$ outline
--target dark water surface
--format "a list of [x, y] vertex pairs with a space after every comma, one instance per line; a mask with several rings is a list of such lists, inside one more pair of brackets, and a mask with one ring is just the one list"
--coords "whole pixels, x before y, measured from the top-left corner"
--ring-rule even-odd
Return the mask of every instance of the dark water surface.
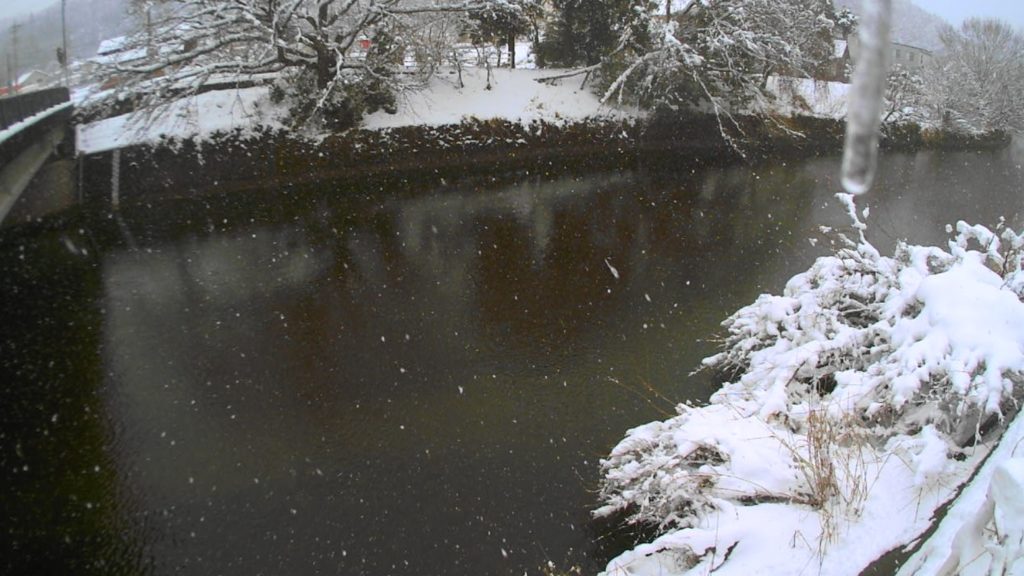
[[[0, 504], [0, 572], [7, 574], [410, 574], [536, 574], [547, 561], [596, 571], [618, 545], [590, 520], [600, 457], [631, 427], [664, 415], [665, 401], [705, 400], [713, 386], [707, 376], [687, 376], [714, 347], [709, 341], [723, 318], [764, 291], [780, 292], [785, 280], [828, 250], [817, 228], [846, 222], [835, 201], [837, 161], [823, 161], [682, 171], [535, 176], [525, 173], [475, 181], [394, 185], [376, 193], [334, 186], [137, 206], [113, 215], [72, 217], [59, 226], [8, 229], [0, 238]], [[884, 251], [900, 236], [916, 242], [943, 242], [945, 224], [961, 219], [993, 224], [1001, 214], [1017, 225], [1024, 192], [1020, 153], [1008, 150], [995, 153], [925, 153], [884, 158], [880, 187], [869, 195], [871, 236]]]

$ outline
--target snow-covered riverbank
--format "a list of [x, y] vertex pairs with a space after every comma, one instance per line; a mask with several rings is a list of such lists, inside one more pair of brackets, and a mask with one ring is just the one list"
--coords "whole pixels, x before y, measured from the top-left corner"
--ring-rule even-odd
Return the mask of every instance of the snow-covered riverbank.
[[[550, 82], [537, 82], [538, 79], [558, 75], [562, 70], [510, 69], [493, 69], [489, 82], [486, 69], [468, 68], [462, 71], [463, 87], [458, 86], [458, 76], [453, 73], [433, 76], [425, 87], [400, 95], [397, 114], [379, 111], [366, 117], [360, 127], [371, 131], [402, 127], [454, 125], [471, 119], [486, 120], [500, 119], [526, 124], [533, 122], [560, 123], [587, 120], [617, 120], [641, 117], [640, 111], [613, 107], [602, 104], [599, 97], [582, 85], [582, 76]], [[284, 107], [271, 101], [269, 87], [258, 86], [209, 92], [181, 99], [158, 109], [117, 116], [80, 126], [78, 130], [78, 151], [85, 155], [142, 144], [157, 144], [163, 141], [195, 139], [201, 142], [217, 134], [236, 132], [243, 134], [285, 128], [288, 112]]]
[[[961, 223], [947, 249], [901, 245], [893, 257], [884, 257], [865, 241], [851, 242], [790, 281], [783, 296], [763, 296], [727, 320], [724, 352], [705, 361], [707, 367], [737, 374], [703, 407], [680, 406], [678, 417], [635, 428], [604, 460], [603, 506], [596, 515], [624, 514], [632, 523], [658, 527], [662, 535], [619, 556], [607, 566], [608, 575], [787, 574], [856, 575], [888, 550], [910, 544], [931, 525], [934, 511], [955, 496], [991, 448], [992, 438], [976, 445], [976, 435], [992, 426], [1001, 431], [1003, 410], [1014, 414], [1024, 378], [1024, 278], [1020, 268], [1024, 239], [1010, 230], [992, 231]], [[996, 471], [980, 475], [963, 500], [969, 511], [955, 514], [918, 563], [926, 567], [951, 559], [954, 574], [982, 553], [1011, 567], [1020, 555], [1020, 492], [1007, 498], [1022, 481], [1016, 464], [997, 468], [1018, 449], [1019, 421], [991, 461]], [[994, 514], [975, 513], [993, 475], [1004, 496], [993, 501]], [[983, 573], [989, 561], [978, 561]], [[927, 569], [912, 574], [937, 574]]]

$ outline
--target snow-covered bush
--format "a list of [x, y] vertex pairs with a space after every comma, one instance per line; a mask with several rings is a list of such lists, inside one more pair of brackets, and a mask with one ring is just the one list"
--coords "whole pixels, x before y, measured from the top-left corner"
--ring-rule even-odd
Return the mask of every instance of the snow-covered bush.
[[[855, 242], [840, 234], [840, 249], [790, 280], [781, 296], [764, 295], [726, 320], [722, 352], [704, 360], [703, 369], [719, 371], [729, 379], [704, 407], [679, 406], [677, 417], [635, 428], [603, 461], [602, 506], [594, 515], [624, 514], [628, 522], [656, 527], [667, 534], [626, 554], [608, 567], [647, 565], [651, 573], [684, 574], [687, 570], [718, 569], [738, 544], [768, 537], [775, 524], [792, 528], [792, 539], [817, 543], [807, 547], [819, 556], [834, 540], [842, 524], [895, 506], [888, 499], [956, 483], [950, 475], [963, 466], [961, 447], [977, 439], [984, 427], [1017, 410], [1024, 370], [1024, 279], [1021, 269], [1023, 237], [1001, 225], [994, 231], [960, 222], [947, 249], [899, 244], [892, 257], [883, 256], [862, 236]], [[920, 533], [910, 529], [931, 513], [920, 503], [923, 511], [889, 528], [906, 541]], [[769, 527], [750, 527], [761, 514], [770, 514]], [[851, 197], [842, 198], [854, 215]]]
[[791, 279], [782, 296], [763, 296], [725, 321], [726, 335], [723, 352], [704, 360], [704, 367], [739, 374], [739, 378], [723, 386], [712, 399], [764, 418], [791, 417], [795, 409], [804, 411], [828, 398], [830, 410], [855, 415], [883, 429], [913, 433], [932, 423], [962, 445], [973, 440], [984, 417], [999, 417], [1024, 373], [1024, 306], [1020, 302], [1024, 280], [1020, 267], [1022, 237], [1002, 226], [995, 232], [960, 222], [948, 250], [899, 244], [893, 257], [883, 257], [868, 242], [852, 243], [832, 256], [818, 259], [810, 270]]
[[271, 85], [270, 99], [274, 104], [282, 106], [288, 110], [289, 122], [293, 127], [306, 126], [342, 131], [356, 126], [365, 115], [381, 110], [393, 114], [397, 108], [397, 100], [393, 85], [385, 81], [386, 76], [377, 77], [357, 71], [338, 75], [331, 90], [324, 92], [321, 98], [311, 99], [308, 95], [317, 93], [315, 74], [303, 70], [282, 76]]

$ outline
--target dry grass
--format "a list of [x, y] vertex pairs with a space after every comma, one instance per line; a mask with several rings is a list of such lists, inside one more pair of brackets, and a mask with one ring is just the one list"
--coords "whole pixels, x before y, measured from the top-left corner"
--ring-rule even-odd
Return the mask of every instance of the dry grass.
[[823, 552], [838, 539], [843, 519], [855, 517], [861, 512], [875, 480], [871, 475], [873, 467], [868, 463], [869, 445], [869, 436], [859, 421], [851, 416], [839, 418], [830, 417], [824, 410], [817, 409], [810, 412], [806, 421], [806, 438], [797, 445], [782, 441], [794, 460], [806, 486], [806, 493], [801, 494], [803, 501], [817, 510], [821, 519], [821, 536], [818, 543], [819, 553]]

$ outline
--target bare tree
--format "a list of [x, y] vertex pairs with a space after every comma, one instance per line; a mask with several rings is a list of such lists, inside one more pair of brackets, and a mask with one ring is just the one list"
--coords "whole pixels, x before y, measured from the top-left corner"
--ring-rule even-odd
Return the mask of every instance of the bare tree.
[[670, 22], [663, 26], [651, 21], [653, 30], [647, 34], [656, 42], [653, 49], [633, 59], [611, 84], [606, 97], [632, 95], [643, 105], [665, 105], [673, 107], [706, 103], [717, 113], [729, 114], [740, 106], [754, 112], [769, 96], [766, 89], [767, 79], [773, 74], [807, 77], [831, 55], [834, 10], [829, 0], [708, 0], [687, 13], [688, 19], [681, 24]]
[[946, 124], [960, 124], [967, 129], [1024, 131], [1024, 35], [1004, 22], [992, 19], [969, 19], [957, 30], [950, 28], [942, 33], [943, 52], [938, 55], [926, 72], [926, 83], [929, 102], [934, 113]]
[[916, 71], [910, 70], [896, 64], [889, 73], [886, 88], [885, 101], [886, 105], [883, 123], [910, 121], [916, 122], [922, 120], [920, 108], [925, 99], [924, 80]]
[[460, 16], [507, 5], [504, 0], [157, 0], [158, 10], [146, 10], [148, 27], [131, 38], [126, 49], [146, 56], [115, 64], [115, 72], [126, 80], [120, 90], [129, 91], [144, 105], [158, 103], [182, 94], [197, 91], [212, 81], [278, 77], [283, 90], [306, 104], [303, 116], [307, 119], [338, 106], [350, 111], [358, 100], [370, 101], [396, 88], [395, 72], [400, 69], [407, 51], [411, 51], [418, 43], [428, 44], [440, 24], [450, 28], [447, 16]]

